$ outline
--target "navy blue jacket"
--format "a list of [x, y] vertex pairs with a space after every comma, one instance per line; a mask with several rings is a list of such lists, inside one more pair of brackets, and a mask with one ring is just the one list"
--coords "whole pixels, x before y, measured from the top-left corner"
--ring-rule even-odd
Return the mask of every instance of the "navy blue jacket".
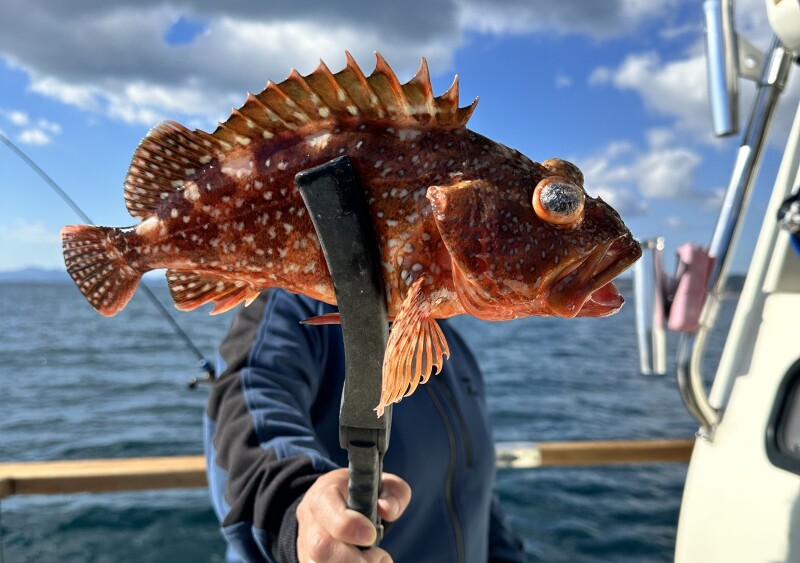
[[[268, 299], [262, 297], [239, 313], [220, 349], [221, 373], [210, 395], [206, 423], [206, 452], [210, 492], [229, 548], [229, 558], [250, 561], [296, 562], [296, 508], [302, 496], [320, 474], [347, 465], [346, 451], [338, 446], [338, 412], [344, 375], [344, 363], [340, 325], [306, 326], [299, 321], [336, 310], [332, 307], [301, 296], [275, 290]], [[384, 460], [384, 471], [399, 475], [412, 487], [412, 499], [403, 516], [390, 527], [381, 545], [397, 563], [515, 561], [525, 561], [522, 545], [506, 526], [493, 491], [495, 460], [490, 424], [486, 412], [483, 383], [477, 364], [459, 335], [445, 322], [439, 322], [452, 352], [441, 373], [394, 407], [389, 449]]]

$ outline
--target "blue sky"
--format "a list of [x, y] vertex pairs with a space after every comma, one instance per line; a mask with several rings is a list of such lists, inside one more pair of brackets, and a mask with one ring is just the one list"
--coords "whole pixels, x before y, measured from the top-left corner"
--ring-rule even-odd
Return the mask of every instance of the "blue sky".
[[[321, 57], [334, 72], [344, 65], [344, 49], [350, 50], [366, 73], [372, 69], [375, 49], [382, 53], [404, 81], [412, 76], [422, 55], [428, 58], [436, 93], [446, 90], [456, 73], [460, 76], [462, 103], [481, 98], [469, 128], [517, 149], [538, 162], [555, 156], [573, 161], [584, 170], [587, 191], [612, 203], [637, 237], [666, 236], [669, 252], [683, 242], [709, 243], [723, 188], [727, 183], [739, 138], [713, 140], [707, 103], [702, 43], [701, 0], [413, 0], [389, 4], [351, 0], [345, 3], [273, 2], [268, 10], [259, 3], [155, 0], [85, 1], [77, 4], [48, 0], [36, 3], [8, 0], [0, 6], [0, 130], [45, 169], [97, 224], [124, 226], [136, 223], [125, 211], [121, 185], [137, 142], [160, 120], [171, 119], [209, 131], [244, 101], [247, 90], [259, 92], [268, 79], [281, 81], [292, 67], [310, 73]], [[6, 147], [0, 144], [0, 271], [28, 267], [63, 268], [58, 234], [62, 226], [82, 221]], [[787, 134], [799, 91], [794, 79], [774, 123], [770, 150], [764, 160], [752, 208], [762, 215], [779, 161], [778, 148]], [[738, 29], [760, 47], [765, 47], [770, 35], [761, 0], [737, 1]], [[734, 269], [744, 271], [759, 221], [748, 221]], [[744, 85], [744, 104], [750, 103], [752, 88]]]

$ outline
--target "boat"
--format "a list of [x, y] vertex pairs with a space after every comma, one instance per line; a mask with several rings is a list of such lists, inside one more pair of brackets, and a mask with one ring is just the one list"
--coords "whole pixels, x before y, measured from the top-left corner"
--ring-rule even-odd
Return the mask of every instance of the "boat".
[[[769, 561], [800, 561], [800, 345], [798, 327], [800, 319], [800, 213], [800, 113], [798, 108], [774, 183], [732, 323], [728, 328], [723, 351], [714, 373], [704, 373], [704, 357], [709, 335], [715, 329], [737, 237], [746, 213], [772, 119], [800, 47], [800, 6], [793, 2], [765, 2], [775, 36], [764, 54], [735, 31], [733, 0], [705, 0], [709, 87], [716, 135], [725, 136], [738, 132], [738, 82], [741, 77], [755, 79], [756, 91], [714, 235], [708, 248], [684, 248], [676, 276], [666, 276], [659, 266], [661, 241], [648, 241], [651, 264], [636, 276], [643, 282], [639, 290], [655, 304], [641, 312], [640, 344], [644, 369], [657, 372], [664, 345], [657, 336], [667, 328], [682, 332], [677, 362], [677, 374], [683, 401], [699, 425], [682, 497], [675, 552], [676, 562]], [[668, 319], [661, 313], [668, 308]]]

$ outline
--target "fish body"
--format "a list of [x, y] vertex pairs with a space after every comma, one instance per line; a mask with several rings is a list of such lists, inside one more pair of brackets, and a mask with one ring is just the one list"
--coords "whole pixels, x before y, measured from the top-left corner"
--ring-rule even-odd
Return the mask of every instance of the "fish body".
[[382, 396], [377, 411], [411, 393], [450, 352], [435, 319], [467, 314], [492, 321], [528, 316], [605, 316], [618, 310], [623, 301], [609, 281], [639, 257], [641, 250], [615, 211], [603, 202], [585, 195], [582, 173], [572, 164], [555, 158], [539, 163], [464, 127], [476, 105], [458, 108], [457, 80], [447, 93], [434, 99], [425, 62], [411, 82], [402, 85], [380, 56], [374, 73], [366, 78], [349, 55], [346, 69], [334, 75], [323, 64], [308, 77], [293, 72], [282, 84], [268, 83], [265, 91], [249, 100], [212, 134], [190, 130], [169, 121], [154, 128], [136, 150], [124, 185], [127, 209], [142, 222], [128, 229], [72, 225], [61, 231], [67, 269], [90, 303], [103, 315], [113, 315], [126, 305], [144, 272], [165, 267], [171, 293], [178, 309], [189, 310], [212, 301], [214, 314], [252, 300], [265, 288], [278, 287], [335, 304], [333, 284], [313, 225], [293, 179], [298, 172], [347, 154], [363, 189], [377, 234], [390, 316], [395, 318], [384, 364]]

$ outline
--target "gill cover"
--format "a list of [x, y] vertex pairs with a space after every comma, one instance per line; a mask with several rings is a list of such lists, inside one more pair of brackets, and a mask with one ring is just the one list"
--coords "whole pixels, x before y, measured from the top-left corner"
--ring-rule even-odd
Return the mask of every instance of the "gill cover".
[[535, 277], [535, 267], [526, 255], [523, 232], [532, 228], [530, 219], [533, 215], [530, 203], [509, 193], [484, 180], [468, 180], [445, 186], [428, 187], [427, 197], [433, 208], [435, 221], [452, 261], [454, 285], [461, 304], [468, 314], [486, 320], [506, 320], [521, 316], [518, 305], [529, 301], [515, 291], [514, 280], [520, 290], [529, 288], [523, 282]]

